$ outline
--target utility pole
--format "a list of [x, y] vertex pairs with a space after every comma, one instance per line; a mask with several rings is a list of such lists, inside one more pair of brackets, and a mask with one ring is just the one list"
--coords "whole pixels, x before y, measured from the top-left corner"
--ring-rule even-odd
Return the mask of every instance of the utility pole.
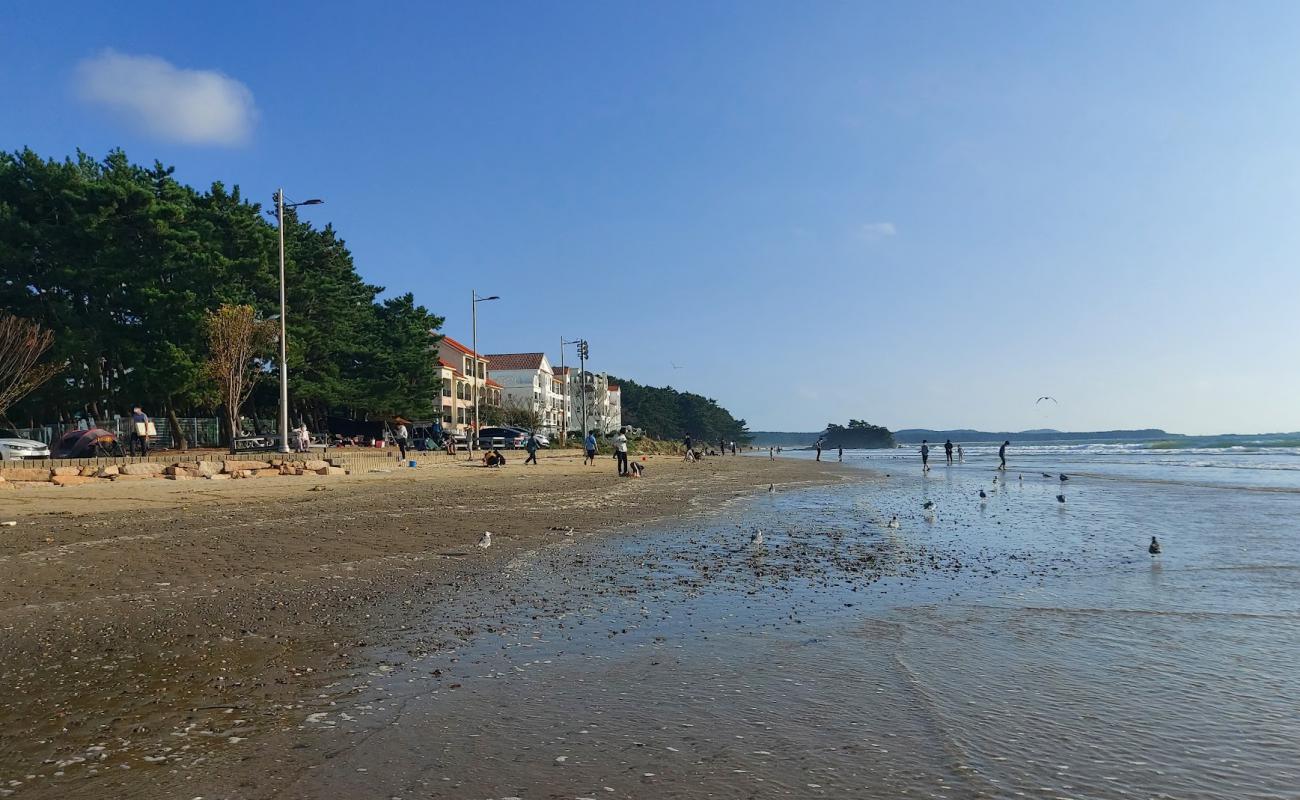
[[[469, 460], [473, 461], [473, 454], [480, 427], [479, 416], [479, 392], [478, 388], [479, 378], [479, 355], [477, 351], [477, 303], [500, 299], [499, 296], [480, 297], [476, 295], [476, 290], [472, 290], [472, 352], [471, 361], [472, 369], [471, 384], [473, 396], [474, 413], [472, 435], [468, 437], [469, 445]], [[484, 377], [486, 380], [486, 371]]]
[[[564, 437], [562, 441], [567, 445], [568, 419], [568, 402], [572, 389], [572, 381], [566, 371], [563, 398], [563, 423]], [[561, 340], [561, 371], [564, 372], [565, 368], [565, 351], [564, 349], [566, 345], [579, 345], [581, 358], [581, 346], [583, 339], [565, 341], [562, 335]], [[585, 439], [586, 432], [585, 427], [580, 433], [580, 437]]]
[[588, 429], [588, 416], [587, 391], [585, 367], [585, 363], [589, 354], [589, 349], [588, 342], [584, 339], [578, 341], [578, 347], [580, 359], [580, 384], [582, 395], [582, 414], [583, 426], [582, 435], [586, 437]]
[[[285, 262], [284, 209], [324, 203], [319, 199], [312, 199], [297, 203], [286, 204], [284, 200], [284, 190], [279, 188], [276, 195], [276, 212], [279, 241], [279, 271], [280, 333], [279, 340], [280, 384], [279, 432], [280, 442], [279, 451], [285, 454], [290, 453], [288, 441], [288, 393], [287, 350]], [[238, 431], [231, 431], [232, 438], [238, 435]]]

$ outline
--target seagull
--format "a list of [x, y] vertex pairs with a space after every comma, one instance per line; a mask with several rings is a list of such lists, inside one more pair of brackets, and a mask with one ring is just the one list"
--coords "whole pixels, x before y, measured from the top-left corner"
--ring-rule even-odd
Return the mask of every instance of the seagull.
[[1161, 553], [1161, 546], [1156, 537], [1152, 536], [1151, 542], [1148, 548], [1148, 552], [1153, 557]]
[[923, 504], [923, 509], [928, 510], [933, 510], [934, 506], [934, 502], [930, 500], [926, 500]]
[[1023, 481], [1023, 474], [1019, 474], [1018, 476], [1018, 480], [1021, 481]]
[[898, 519], [895, 514], [887, 525], [888, 528], [894, 529], [898, 529], [900, 526]]
[[670, 362], [671, 366], [675, 370], [683, 369], [683, 366], [678, 365], [672, 362]]
[[1041, 473], [1041, 474], [1043, 478], [1048, 478], [1049, 480], [1052, 476], [1051, 474], [1044, 472]]
[[1059, 403], [1054, 397], [1048, 396], [1040, 396], [1036, 401], [1036, 405], [1040, 403], [1045, 400], [1050, 400], [1055, 404], [1059, 405]]
[[1058, 502], [1064, 504], [1066, 501], [1065, 494], [1057, 494], [1056, 498]]
[[761, 546], [763, 543], [763, 534], [761, 530], [756, 530], [752, 535], [749, 543], [754, 546]]
[[996, 474], [993, 478], [993, 482], [995, 486], [998, 482], [998, 477]]
[[1070, 479], [1068, 476], [1064, 474], [1060, 474], [1059, 479], [1062, 483], [1066, 482]]
[[979, 496], [982, 500], [986, 500], [988, 496], [987, 496], [986, 492], [982, 489], [980, 489], [979, 492]]
[[492, 543], [492, 535], [490, 531], [485, 531], [476, 545], [482, 549], [486, 549], [490, 547]]

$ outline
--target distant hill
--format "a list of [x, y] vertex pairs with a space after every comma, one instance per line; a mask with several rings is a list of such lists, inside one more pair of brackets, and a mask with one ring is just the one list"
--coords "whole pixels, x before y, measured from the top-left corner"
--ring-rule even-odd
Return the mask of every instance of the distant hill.
[[1065, 432], [1052, 429], [1039, 429], [1015, 432], [992, 432], [967, 429], [944, 430], [924, 429], [904, 429], [894, 433], [895, 441], [905, 444], [916, 444], [925, 439], [931, 441], [942, 441], [948, 439], [964, 442], [999, 442], [1007, 440], [1023, 442], [1042, 441], [1105, 440], [1115, 441], [1160, 439], [1165, 440], [1184, 438], [1182, 434], [1172, 434], [1160, 429], [1115, 430], [1080, 432]]
[[751, 444], [757, 447], [785, 447], [789, 448], [804, 447], [809, 447], [822, 435], [822, 431], [801, 432], [750, 431], [749, 435]]

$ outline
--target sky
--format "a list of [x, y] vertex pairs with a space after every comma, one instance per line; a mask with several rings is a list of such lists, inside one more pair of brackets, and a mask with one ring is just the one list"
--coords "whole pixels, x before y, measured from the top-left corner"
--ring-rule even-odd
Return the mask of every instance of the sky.
[[1186, 433], [1300, 431], [1300, 5], [1292, 2], [884, 3], [859, 2], [269, 3], [81, 2], [15, 4], [0, 23], [0, 147], [56, 157], [121, 148], [136, 162], [174, 164], [178, 178], [199, 188], [219, 180], [265, 202], [281, 184], [290, 199], [324, 198], [302, 216], [339, 229], [365, 278], [447, 317], [444, 332], [468, 343], [471, 290], [502, 298], [479, 306], [481, 352], [545, 352], [557, 362], [560, 338], [589, 340], [592, 369], [711, 396], [757, 430], [813, 430], [854, 417], [895, 428], [1098, 429], [1153, 426]]

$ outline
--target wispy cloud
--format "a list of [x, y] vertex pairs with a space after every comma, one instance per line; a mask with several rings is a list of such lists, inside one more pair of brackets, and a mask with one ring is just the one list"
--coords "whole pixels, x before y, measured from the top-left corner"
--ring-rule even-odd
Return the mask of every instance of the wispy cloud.
[[257, 114], [252, 93], [244, 84], [216, 71], [182, 69], [158, 57], [126, 55], [109, 50], [97, 56], [83, 60], [76, 69], [77, 90], [84, 101], [110, 109], [147, 133], [162, 139], [189, 144], [239, 145], [249, 138]]
[[858, 230], [859, 237], [866, 241], [876, 241], [893, 236], [897, 233], [895, 225], [891, 222], [871, 222], [862, 225]]

